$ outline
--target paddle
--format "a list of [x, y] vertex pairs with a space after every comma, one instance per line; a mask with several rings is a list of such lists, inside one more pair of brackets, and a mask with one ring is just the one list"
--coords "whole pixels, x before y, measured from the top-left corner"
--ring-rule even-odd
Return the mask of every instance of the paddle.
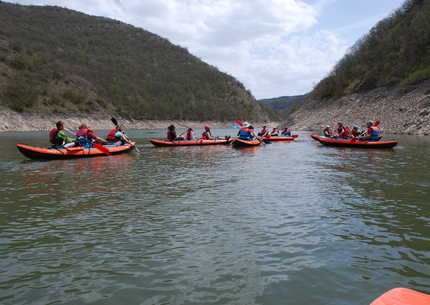
[[[115, 119], [117, 118], [111, 117], [111, 121], [115, 126], [116, 128], [119, 124], [118, 121]], [[128, 141], [130, 142], [130, 139], [122, 132], [121, 131], [122, 136]], [[136, 151], [137, 152], [139, 153], [140, 151], [137, 146], [138, 145], [134, 144], [134, 147]]]
[[92, 143], [93, 147], [94, 147], [101, 151], [103, 154], [108, 155], [110, 154], [110, 152], [107, 148], [100, 144], [95, 142]]

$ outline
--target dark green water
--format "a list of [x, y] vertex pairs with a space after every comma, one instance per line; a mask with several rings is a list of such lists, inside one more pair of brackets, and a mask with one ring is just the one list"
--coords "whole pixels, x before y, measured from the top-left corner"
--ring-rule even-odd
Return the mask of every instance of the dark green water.
[[[153, 148], [146, 138], [163, 136], [161, 130], [130, 132], [130, 136], [139, 142], [141, 153], [79, 160], [39, 162], [28, 161], [15, 150], [16, 142], [44, 146], [46, 135], [42, 133], [1, 133], [0, 162], [0, 304], [228, 304], [365, 305], [388, 289], [401, 286], [430, 293], [430, 138], [402, 136], [400, 145], [392, 150], [347, 149], [323, 147], [303, 132], [296, 143], [275, 143], [254, 149], [237, 150], [227, 146], [171, 148]], [[219, 136], [233, 131], [217, 130]]]

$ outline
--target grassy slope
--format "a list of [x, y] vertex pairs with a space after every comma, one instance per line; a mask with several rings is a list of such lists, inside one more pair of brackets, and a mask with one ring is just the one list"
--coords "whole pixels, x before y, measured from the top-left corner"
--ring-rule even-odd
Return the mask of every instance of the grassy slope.
[[314, 99], [320, 99], [343, 96], [352, 93], [365, 91], [384, 86], [409, 85], [430, 78], [430, 0], [407, 0], [404, 5], [389, 17], [378, 23], [367, 35], [357, 42], [351, 50], [336, 66], [329, 76], [322, 80], [316, 87], [311, 94]]
[[0, 104], [2, 108], [28, 112], [103, 113], [117, 113], [135, 118], [158, 119], [231, 120], [239, 118], [250, 120], [267, 120], [275, 118], [276, 114], [267, 111], [257, 103], [252, 95], [239, 81], [194, 57], [185, 49], [174, 45], [165, 39], [143, 30], [111, 19], [96, 17], [57, 7], [23, 6], [0, 2]]

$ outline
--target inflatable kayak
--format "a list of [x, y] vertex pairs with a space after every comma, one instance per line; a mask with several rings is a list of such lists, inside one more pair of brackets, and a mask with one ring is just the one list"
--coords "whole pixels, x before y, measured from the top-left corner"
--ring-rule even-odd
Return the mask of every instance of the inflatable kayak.
[[294, 135], [290, 136], [278, 136], [262, 137], [263, 140], [272, 141], [291, 141], [296, 140], [294, 139], [300, 136], [298, 135]]
[[311, 135], [312, 138], [317, 141], [324, 145], [331, 146], [345, 147], [368, 148], [391, 148], [397, 145], [398, 141], [391, 140], [389, 141], [361, 141], [353, 139], [328, 138], [323, 136]]
[[418, 292], [410, 289], [402, 288], [395, 288], [385, 293], [370, 304], [371, 305], [430, 305], [430, 295]]
[[247, 141], [249, 140], [244, 140], [237, 138], [235, 139], [233, 139], [232, 142], [233, 147], [237, 148], [246, 147], [251, 147], [261, 145], [262, 142], [259, 140], [253, 140]]
[[150, 139], [149, 140], [154, 146], [161, 147], [166, 147], [187, 146], [191, 146], [212, 145], [225, 145], [230, 143], [232, 141], [228, 138], [226, 139], [204, 140], [197, 140], [189, 141], [185, 140], [173, 141], [164, 140]]
[[45, 160], [62, 159], [69, 159], [78, 158], [93, 157], [111, 155], [119, 154], [124, 153], [131, 151], [134, 147], [134, 142], [132, 145], [128, 144], [123, 145], [119, 146], [111, 145], [101, 145], [102, 151], [98, 148], [93, 147], [89, 148], [85, 147], [76, 147], [66, 148], [62, 147], [54, 148], [42, 148], [19, 144], [16, 145], [19, 151], [25, 156], [31, 159], [41, 159]]

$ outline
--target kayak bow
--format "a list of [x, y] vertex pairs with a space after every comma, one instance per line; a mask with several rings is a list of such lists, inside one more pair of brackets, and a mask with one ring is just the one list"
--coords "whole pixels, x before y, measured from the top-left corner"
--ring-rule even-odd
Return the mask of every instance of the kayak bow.
[[251, 140], [251, 141], [239, 139], [240, 138], [235, 138], [237, 139], [233, 139], [232, 145], [236, 148], [248, 147], [257, 146], [261, 145], [262, 142], [259, 140]]

